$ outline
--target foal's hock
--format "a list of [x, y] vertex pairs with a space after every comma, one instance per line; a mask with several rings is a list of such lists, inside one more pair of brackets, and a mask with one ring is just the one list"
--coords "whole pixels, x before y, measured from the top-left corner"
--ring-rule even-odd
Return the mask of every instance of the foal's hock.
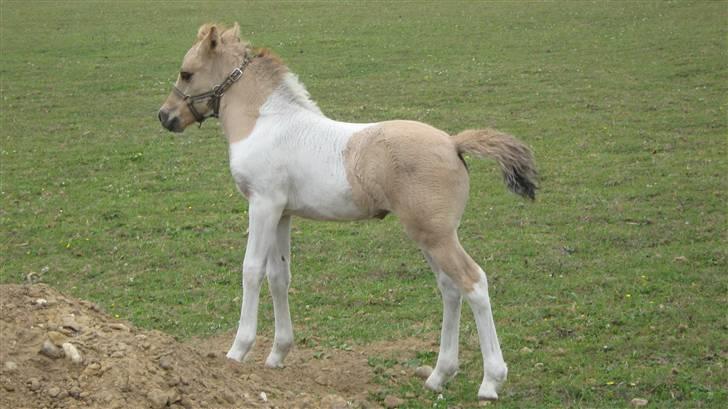
[[507, 186], [514, 192], [530, 199], [535, 198], [536, 170], [530, 149], [514, 137], [491, 129], [469, 130], [453, 136], [423, 123], [401, 120], [364, 124], [339, 122], [326, 117], [309, 97], [304, 87], [279, 58], [266, 49], [255, 49], [239, 38], [239, 26], [227, 29], [214, 25], [204, 25], [199, 29], [196, 40], [183, 59], [178, 79], [158, 114], [162, 125], [170, 131], [181, 132], [189, 125], [213, 117], [218, 117], [229, 143], [230, 169], [236, 185], [249, 202], [249, 235], [243, 265], [243, 296], [240, 321], [235, 339], [227, 357], [240, 362], [248, 355], [255, 340], [260, 287], [264, 276], [268, 279], [274, 305], [275, 327], [274, 343], [266, 362], [268, 367], [280, 367], [293, 344], [293, 333], [287, 297], [290, 280], [290, 227], [292, 215], [321, 220], [353, 220], [381, 217], [391, 212], [397, 216], [409, 236], [417, 243], [435, 274], [444, 304], [440, 349], [435, 369], [426, 381], [426, 388], [437, 391], [458, 371], [458, 339], [461, 302], [464, 296], [475, 315], [485, 373], [477, 395], [482, 399], [497, 399], [497, 388], [506, 380], [507, 368], [502, 356], [492, 315], [485, 273], [460, 245], [457, 229], [468, 198], [469, 180], [463, 154], [467, 153], [494, 158], [499, 163]]

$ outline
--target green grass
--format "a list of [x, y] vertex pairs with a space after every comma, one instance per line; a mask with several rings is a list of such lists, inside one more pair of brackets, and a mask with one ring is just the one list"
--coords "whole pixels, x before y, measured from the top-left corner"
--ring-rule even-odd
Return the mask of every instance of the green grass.
[[[31, 271], [58, 289], [95, 302], [142, 327], [164, 330], [182, 339], [231, 330], [238, 320], [246, 209], [229, 176], [226, 145], [214, 121], [176, 137], [161, 129], [155, 117], [199, 24], [209, 21], [240, 22], [243, 36], [280, 54], [329, 116], [350, 122], [401, 118], [421, 120], [453, 133], [469, 127], [493, 126], [518, 136], [534, 147], [543, 180], [537, 203], [528, 205], [504, 190], [495, 163], [470, 160], [472, 193], [460, 231], [463, 244], [488, 272], [496, 322], [510, 373], [499, 407], [626, 407], [634, 396], [650, 399], [650, 407], [725, 407], [728, 397], [728, 297], [726, 229], [728, 69], [727, 2], [298, 3], [149, 2], [1, 2], [0, 7], [1, 208], [0, 283], [22, 282]], [[341, 224], [294, 220], [291, 308], [298, 340], [316, 339], [332, 347], [415, 336], [436, 340], [442, 307], [432, 274], [393, 217], [380, 222]], [[473, 318], [465, 307], [462, 325], [462, 370], [439, 402], [416, 381], [394, 384], [381, 380], [386, 391], [411, 398], [407, 407], [473, 406], [482, 373]], [[260, 332], [272, 333], [272, 311], [267, 294], [261, 299]], [[433, 364], [435, 355], [421, 350], [416, 361], [400, 365]]]

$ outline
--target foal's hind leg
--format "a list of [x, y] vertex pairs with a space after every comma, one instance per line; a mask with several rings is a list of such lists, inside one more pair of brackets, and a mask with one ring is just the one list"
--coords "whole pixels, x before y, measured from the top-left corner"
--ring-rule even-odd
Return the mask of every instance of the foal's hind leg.
[[426, 259], [436, 276], [438, 286], [442, 295], [443, 303], [443, 316], [440, 343], [440, 348], [435, 369], [426, 381], [425, 386], [429, 389], [438, 392], [442, 390], [442, 386], [450, 380], [458, 372], [459, 329], [459, 325], [461, 313], [461, 303], [462, 299], [460, 291], [455, 284], [434, 262], [429, 254], [423, 250]]
[[505, 381], [507, 374], [507, 368], [502, 355], [496, 332], [489, 299], [487, 279], [483, 271], [464, 250], [460, 244], [454, 231], [449, 237], [439, 241], [427, 249], [433, 260], [458, 287], [468, 302], [473, 312], [478, 332], [484, 367], [484, 377], [478, 392], [479, 399], [494, 400], [498, 398], [497, 389]]

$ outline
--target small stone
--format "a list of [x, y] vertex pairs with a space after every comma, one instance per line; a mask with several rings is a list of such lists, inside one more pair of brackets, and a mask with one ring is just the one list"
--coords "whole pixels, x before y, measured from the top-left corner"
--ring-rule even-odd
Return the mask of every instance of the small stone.
[[636, 407], [643, 407], [647, 405], [649, 401], [647, 399], [639, 398], [635, 398], [630, 401], [631, 406]]
[[2, 385], [3, 389], [7, 391], [7, 392], [11, 392], [15, 391], [15, 387], [10, 379], [9, 379], [5, 377], [0, 377], [0, 384]]
[[72, 397], [77, 399], [81, 397], [81, 391], [80, 387], [77, 386], [73, 386], [69, 391], [69, 395]]
[[227, 402], [230, 404], [234, 404], [235, 400], [236, 400], [234, 395], [228, 391], [223, 391], [222, 394], [222, 398]]
[[168, 370], [172, 369], [173, 365], [172, 364], [172, 359], [168, 356], [164, 356], [159, 359], [159, 366], [164, 369]]
[[147, 397], [151, 402], [153, 407], [161, 409], [167, 406], [169, 398], [167, 393], [159, 389], [155, 388], [147, 392]]
[[209, 358], [216, 358], [217, 356], [217, 354], [216, 353], [211, 351], [212, 352], [209, 352], [205, 355]]
[[168, 379], [167, 384], [170, 387], [178, 386], [176, 385], [180, 384], [180, 378], [177, 376], [172, 376]]
[[63, 343], [65, 343], [68, 338], [66, 335], [56, 331], [49, 331], [47, 334], [48, 339], [55, 344], [55, 345], [60, 347]]
[[268, 402], [267, 394], [264, 392], [260, 392], [259, 396], [258, 396], [261, 401], [265, 403]]
[[4, 364], [4, 371], [7, 372], [13, 372], [17, 370], [18, 366], [15, 362], [11, 361], [6, 361]]
[[54, 387], [56, 386], [49, 388], [47, 392], [49, 396], [53, 398], [57, 397], [60, 393], [61, 391], [59, 387]]
[[333, 394], [328, 395], [321, 400], [321, 408], [326, 409], [346, 409], [349, 407], [348, 403], [345, 399], [340, 396]]
[[96, 400], [102, 402], [107, 403], [107, 404], [113, 401], [114, 399], [114, 393], [108, 390], [103, 390], [96, 394], [95, 396]]
[[252, 383], [259, 384], [263, 383], [263, 381], [261, 377], [255, 374], [250, 374], [248, 377], [248, 381]]
[[397, 397], [392, 395], [387, 395], [384, 400], [384, 404], [386, 408], [393, 409], [403, 405], [404, 401], [401, 399]]
[[75, 317], [71, 314], [72, 315], [66, 315], [62, 317], [62, 328], [71, 330], [72, 331], [77, 333], [81, 331], [81, 326], [75, 321]]
[[129, 328], [125, 325], [121, 323], [112, 323], [108, 325], [110, 329], [129, 332]]
[[40, 351], [41, 354], [48, 357], [53, 359], [57, 359], [63, 356], [63, 354], [59, 348], [53, 343], [49, 340], [45, 340]]
[[29, 378], [27, 382], [28, 386], [28, 388], [32, 391], [36, 391], [40, 389], [41, 385], [40, 381], [36, 378]]
[[520, 349], [519, 352], [523, 354], [529, 354], [533, 352], [533, 349], [532, 349], [528, 347], [524, 347]]
[[320, 385], [324, 386], [328, 385], [328, 381], [325, 376], [321, 375], [318, 376], [314, 378], [314, 382]]
[[33, 301], [33, 304], [40, 307], [45, 307], [48, 303], [48, 301], [46, 299], [42, 298], [37, 298], [37, 299]]
[[66, 357], [70, 360], [75, 364], [80, 364], [84, 361], [80, 353], [74, 345], [68, 342], [62, 343], [62, 348]]
[[433, 367], [425, 365], [423, 366], [417, 367], [415, 370], [415, 375], [420, 378], [425, 379], [426, 379], [430, 376], [433, 371]]
[[190, 399], [185, 397], [180, 400], [179, 404], [186, 409], [191, 409], [193, 406], [193, 404], [191, 400], [188, 400]]

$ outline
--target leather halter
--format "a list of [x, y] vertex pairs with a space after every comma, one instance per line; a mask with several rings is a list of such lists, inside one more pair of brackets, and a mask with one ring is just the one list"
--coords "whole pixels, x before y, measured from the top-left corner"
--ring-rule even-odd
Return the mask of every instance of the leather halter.
[[[197, 122], [201, 126], [204, 120], [211, 117], [219, 117], [219, 112], [220, 102], [223, 95], [231, 86], [241, 78], [246, 67], [251, 63], [252, 59], [246, 54], [240, 66], [235, 68], [227, 77], [223, 82], [213, 87], [211, 91], [191, 96], [186, 94], [175, 85], [173, 88], [174, 93], [184, 101]], [[207, 106], [212, 110], [206, 115], [201, 114], [195, 107], [195, 104], [200, 101], [204, 101], [207, 100]]]

